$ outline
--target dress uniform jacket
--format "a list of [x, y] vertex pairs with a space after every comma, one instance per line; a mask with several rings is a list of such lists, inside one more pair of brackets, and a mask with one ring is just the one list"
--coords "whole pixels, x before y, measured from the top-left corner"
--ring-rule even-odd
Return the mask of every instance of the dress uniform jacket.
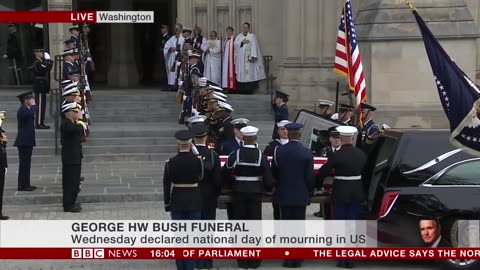
[[275, 148], [282, 145], [280, 141], [279, 140], [281, 139], [276, 139], [272, 141], [265, 147], [263, 154], [267, 156], [273, 156]]
[[19, 147], [32, 147], [36, 146], [35, 137], [35, 127], [34, 122], [36, 110], [36, 106], [31, 107], [30, 110], [27, 106], [22, 105], [17, 112], [18, 130], [15, 142], [14, 141], [14, 146]]
[[279, 137], [278, 133], [277, 132], [278, 126], [275, 124], [283, 120], [289, 120], [289, 113], [287, 105], [285, 103], [277, 107], [274, 103], [273, 106], [275, 113], [275, 119], [274, 128], [273, 132], [272, 139], [278, 139]]
[[363, 151], [351, 145], [343, 145], [340, 150], [336, 152], [328, 158], [327, 163], [322, 166], [319, 170], [319, 173], [317, 177], [317, 186], [322, 188], [324, 178], [328, 176], [335, 169], [335, 176], [332, 191], [332, 199], [334, 203], [362, 203], [365, 199], [361, 177], [364, 166], [366, 162], [366, 156]]
[[314, 192], [314, 182], [313, 171], [314, 167], [313, 160], [313, 156], [310, 150], [302, 145], [298, 140], [290, 140], [287, 144], [277, 147], [274, 152], [272, 163], [272, 172], [274, 177], [277, 182], [275, 184], [275, 191], [278, 197], [278, 204], [282, 207], [302, 207], [310, 204], [310, 194]]
[[[199, 157], [191, 152], [181, 152], [166, 162], [165, 167], [163, 183], [164, 189], [164, 201], [165, 205], [170, 205], [171, 211], [185, 211], [200, 210], [203, 208], [202, 203], [202, 197], [199, 184], [203, 177], [203, 162]], [[189, 187], [181, 186], [183, 185], [187, 185]]]
[[370, 120], [366, 122], [361, 130], [362, 138], [362, 149], [366, 152], [364, 153], [368, 153], [370, 147], [373, 143], [377, 135], [381, 132], [381, 128], [372, 120]]
[[7, 158], [7, 151], [6, 153], [7, 141], [2, 140], [3, 135], [7, 136], [6, 135], [6, 134], [2, 127], [0, 127], [0, 171], [8, 167]]
[[83, 129], [81, 125], [76, 124], [71, 121], [67, 119], [64, 119], [61, 124], [60, 129], [61, 133], [62, 155], [62, 165], [81, 165], [82, 156], [81, 135], [83, 133]]
[[54, 62], [50, 60], [40, 59], [37, 58], [33, 64], [33, 76], [34, 74], [33, 91], [36, 93], [48, 93], [49, 91], [48, 78], [48, 74], [52, 67], [53, 63]]
[[228, 158], [226, 165], [227, 169], [234, 175], [234, 179], [232, 187], [232, 191], [235, 192], [261, 193], [264, 191], [270, 191], [272, 187], [272, 176], [267, 157], [257, 148], [249, 145], [238, 149], [237, 151], [231, 153]]
[[217, 208], [217, 199], [220, 194], [222, 181], [221, 174], [221, 164], [218, 155], [214, 151], [203, 145], [195, 145], [200, 155], [204, 158], [203, 162], [204, 168], [204, 177], [200, 184], [200, 188], [202, 196], [202, 204], [203, 208]]
[[79, 73], [79, 71], [77, 67], [74, 63], [66, 61], [63, 66], [63, 80], [68, 80], [68, 75], [78, 71]]
[[237, 150], [241, 147], [241, 142], [239, 143], [236, 138], [232, 138], [234, 139], [230, 139], [224, 142], [223, 141], [222, 150], [222, 154], [224, 155], [228, 155], [233, 152]]
[[218, 140], [221, 145], [226, 141], [230, 139], [234, 139], [235, 137], [233, 124], [231, 122], [233, 117], [229, 116], [219, 122], [218, 125], [218, 131], [219, 135], [218, 136]]

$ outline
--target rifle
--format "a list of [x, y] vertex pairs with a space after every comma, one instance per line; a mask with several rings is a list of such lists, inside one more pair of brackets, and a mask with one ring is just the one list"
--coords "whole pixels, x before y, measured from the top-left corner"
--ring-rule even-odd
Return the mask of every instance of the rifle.
[[[85, 61], [89, 54], [88, 50], [85, 46], [85, 34], [84, 30], [86, 25], [85, 24], [80, 28], [79, 35], [79, 54], [80, 80], [78, 85], [82, 99], [81, 101], [81, 105], [84, 111], [84, 119], [88, 124], [90, 117], [85, 99], [85, 88], [87, 84], [86, 77], [85, 67], [86, 67]], [[89, 133], [88, 127], [85, 133], [85, 137], [88, 137]], [[86, 138], [82, 138], [82, 142], [86, 140]]]
[[179, 42], [180, 34], [177, 34], [176, 37], [176, 44], [175, 46], [177, 54], [175, 58], [175, 60], [170, 69], [170, 72], [175, 72], [176, 70], [176, 62], [180, 60], [178, 59], [181, 59], [181, 55], [182, 53]]

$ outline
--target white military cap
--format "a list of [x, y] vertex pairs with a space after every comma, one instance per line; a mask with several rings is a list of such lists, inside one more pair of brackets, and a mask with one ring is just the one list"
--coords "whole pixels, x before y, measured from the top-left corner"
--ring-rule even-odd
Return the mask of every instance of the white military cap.
[[73, 82], [70, 80], [63, 80], [61, 83], [61, 87], [63, 88], [67, 86]]
[[330, 107], [334, 105], [334, 102], [329, 100], [321, 99], [319, 99], [318, 102], [319, 106], [330, 106]]
[[222, 101], [219, 101], [217, 102], [219, 107], [230, 111], [232, 112], [234, 111], [232, 106], [231, 105], [227, 103]]
[[77, 88], [78, 84], [78, 82], [74, 82], [72, 83], [67, 85], [62, 89], [65, 91], [75, 88]]
[[224, 90], [222, 88], [217, 86], [209, 85], [209, 89], [216, 91], [220, 91], [220, 92]]
[[283, 120], [281, 121], [277, 123], [276, 122], [277, 127], [283, 127], [287, 124], [292, 123], [288, 120]]
[[6, 118], [5, 115], [5, 111], [0, 111], [0, 120], [2, 120]]
[[356, 128], [352, 126], [340, 126], [335, 129], [340, 133], [341, 136], [353, 136], [358, 132], [357, 128]]
[[226, 102], [226, 99], [223, 97], [219, 95], [216, 94], [218, 93], [214, 93], [213, 96], [213, 98], [219, 101]]
[[73, 87], [63, 92], [62, 96], [64, 97], [72, 95], [78, 96], [80, 95], [80, 91], [75, 87]]
[[238, 118], [233, 120], [232, 119], [231, 124], [235, 125], [240, 124], [246, 124], [250, 122], [251, 121], [245, 118]]
[[62, 113], [67, 112], [71, 110], [78, 110], [78, 106], [76, 102], [70, 102], [72, 103], [67, 103], [62, 106]]
[[219, 96], [226, 99], [227, 97], [228, 96], [221, 92], [213, 92], [213, 95]]
[[200, 79], [199, 77], [198, 83], [199, 81], [199, 86], [202, 87], [208, 86], [207, 85], [207, 81], [209, 80], [205, 77], [201, 77]]
[[244, 135], [242, 136], [256, 136], [259, 130], [258, 128], [251, 126], [247, 126], [243, 128], [239, 131]]
[[204, 115], [196, 115], [198, 116], [193, 116], [187, 119], [187, 120], [190, 124], [203, 122], [208, 118]]

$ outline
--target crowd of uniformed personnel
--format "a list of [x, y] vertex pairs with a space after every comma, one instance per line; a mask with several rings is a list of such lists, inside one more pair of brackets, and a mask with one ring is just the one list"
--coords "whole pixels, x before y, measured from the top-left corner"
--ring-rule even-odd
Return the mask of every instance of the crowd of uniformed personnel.
[[[181, 80], [178, 100], [182, 105], [179, 124], [187, 123], [187, 129], [178, 131], [175, 135], [180, 153], [166, 161], [164, 176], [164, 196], [165, 210], [171, 213], [172, 219], [196, 219], [211, 220], [216, 218], [216, 210], [219, 197], [223, 191], [228, 191], [230, 196], [226, 203], [227, 215], [230, 220], [262, 220], [262, 197], [272, 196], [274, 219], [283, 220], [306, 220], [306, 208], [310, 203], [311, 198], [329, 181], [333, 181], [332, 204], [323, 204], [324, 211], [322, 215], [326, 218], [359, 220], [361, 204], [364, 200], [361, 175], [369, 145], [380, 132], [380, 128], [372, 121], [374, 106], [362, 104], [364, 125], [362, 129], [352, 126], [353, 107], [342, 104], [337, 114], [331, 114], [333, 102], [325, 101], [319, 102], [320, 116], [336, 121], [339, 126], [330, 128], [327, 132], [327, 136], [317, 146], [321, 149], [308, 149], [299, 141], [303, 124], [289, 122], [287, 101], [290, 95], [278, 90], [272, 103], [275, 113], [275, 121], [272, 140], [263, 151], [258, 147], [257, 138], [258, 128], [249, 125], [250, 120], [243, 118], [232, 119], [233, 107], [227, 103], [227, 97], [220, 86], [208, 80], [202, 74], [201, 54], [192, 49], [187, 39], [184, 53], [188, 55], [189, 62], [183, 61], [178, 65], [185, 65], [182, 69], [185, 73]], [[214, 266], [212, 260], [177, 260], [177, 269], [210, 269]], [[245, 269], [261, 267], [261, 260], [238, 260], [238, 266]], [[317, 178], [314, 174], [314, 156], [328, 157], [327, 163], [319, 169]], [[283, 266], [289, 268], [301, 268], [302, 260], [284, 260]], [[352, 261], [339, 261], [337, 266], [347, 268], [353, 267]], [[361, 149], [353, 145], [358, 135], [361, 142]], [[227, 156], [222, 167], [219, 155]], [[269, 155], [273, 159], [268, 162]], [[354, 164], [350, 161], [355, 158]]]

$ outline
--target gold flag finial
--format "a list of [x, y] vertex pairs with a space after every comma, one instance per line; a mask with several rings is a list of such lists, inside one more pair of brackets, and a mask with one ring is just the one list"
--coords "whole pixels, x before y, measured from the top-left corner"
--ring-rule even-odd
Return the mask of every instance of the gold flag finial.
[[411, 9], [409, 10], [413, 10], [412, 11], [416, 9], [414, 8], [412, 3], [411, 0], [403, 0], [403, 2]]

